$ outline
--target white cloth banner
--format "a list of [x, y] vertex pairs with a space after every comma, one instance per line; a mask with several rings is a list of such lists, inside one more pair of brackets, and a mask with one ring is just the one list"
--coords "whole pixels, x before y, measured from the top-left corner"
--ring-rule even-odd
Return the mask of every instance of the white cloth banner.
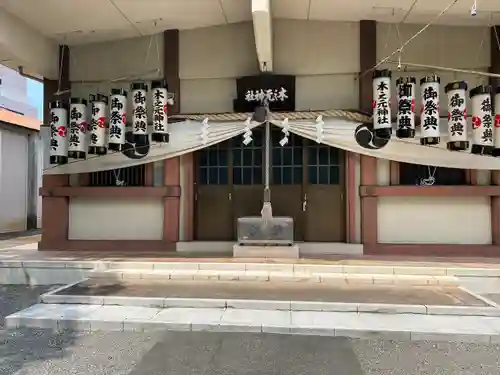
[[244, 133], [247, 126], [251, 129], [261, 124], [256, 122], [252, 122], [248, 124], [243, 121], [229, 122], [213, 122], [208, 121], [208, 132], [204, 141], [202, 137], [202, 131], [203, 123], [194, 121], [169, 123], [170, 139], [169, 144], [151, 143], [150, 150], [146, 157], [138, 159], [131, 159], [119, 152], [112, 152], [102, 156], [94, 155], [88, 155], [86, 160], [70, 160], [68, 164], [62, 165], [51, 166], [44, 170], [44, 175], [86, 173], [109, 170], [134, 166], [174, 157], [201, 149], [224, 141]]
[[[470, 151], [450, 151], [445, 148], [448, 141], [447, 120], [441, 120], [440, 126], [441, 136], [440, 145], [432, 146], [424, 146], [420, 145], [419, 135], [417, 130], [417, 137], [413, 139], [399, 139], [395, 137], [395, 126], [393, 130], [393, 136], [386, 146], [380, 149], [367, 149], [359, 145], [355, 138], [355, 129], [359, 124], [340, 119], [324, 119], [322, 143], [334, 147], [364, 155], [401, 162], [440, 167], [480, 170], [500, 170], [500, 159], [491, 156], [470, 154]], [[288, 121], [288, 131], [303, 137], [316, 141], [317, 137], [316, 124], [313, 120], [305, 121]], [[274, 125], [283, 127], [282, 122], [275, 121]], [[470, 131], [469, 139], [470, 143], [472, 139]]]
[[[441, 167], [482, 170], [500, 170], [500, 158], [470, 154], [470, 151], [450, 151], [445, 148], [448, 140], [447, 123], [446, 119], [441, 120], [440, 126], [441, 134], [441, 144], [434, 146], [420, 146], [418, 135], [415, 139], [398, 139], [394, 135], [387, 145], [380, 149], [366, 149], [357, 143], [355, 137], [355, 129], [361, 124], [346, 120], [329, 118], [323, 120], [322, 126], [321, 143], [348, 151], [379, 158], [402, 162]], [[214, 122], [208, 121], [208, 130], [205, 140], [202, 136], [203, 123], [194, 121], [185, 121], [169, 124], [170, 136], [170, 142], [166, 144], [151, 143], [151, 147], [148, 155], [140, 159], [131, 159], [119, 152], [114, 152], [103, 156], [89, 155], [87, 160], [79, 160], [71, 161], [65, 165], [51, 166], [44, 171], [45, 175], [62, 174], [87, 173], [128, 167], [153, 162], [178, 156], [204, 148], [243, 134], [247, 126], [251, 129], [262, 124], [255, 122], [248, 123], [244, 121], [226, 122]], [[302, 121], [287, 121], [287, 129], [291, 132], [314, 141], [318, 140], [318, 134], [317, 123], [312, 119]], [[284, 123], [280, 121], [272, 121], [274, 125], [282, 128]]]

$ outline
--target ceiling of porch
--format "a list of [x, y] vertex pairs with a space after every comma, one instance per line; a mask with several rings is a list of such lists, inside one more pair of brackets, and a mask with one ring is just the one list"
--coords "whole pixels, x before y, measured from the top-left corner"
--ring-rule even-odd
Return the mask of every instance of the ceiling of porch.
[[[19, 18], [45, 36], [70, 45], [118, 39], [151, 34], [170, 28], [190, 29], [252, 20], [251, 7], [251, 0], [54, 0], [0, 0], [0, 6]], [[400, 22], [415, 1], [413, 0], [271, 0], [273, 18], [286, 18], [290, 19], [356, 21], [363, 19], [373, 19], [383, 22]], [[486, 25], [500, 23], [500, 2], [496, 0], [477, 0], [478, 10], [476, 17], [470, 17], [470, 9], [475, 0], [460, 0], [435, 23], [465, 25]], [[453, 1], [451, 0], [419, 0], [405, 22], [412, 23], [428, 23]]]

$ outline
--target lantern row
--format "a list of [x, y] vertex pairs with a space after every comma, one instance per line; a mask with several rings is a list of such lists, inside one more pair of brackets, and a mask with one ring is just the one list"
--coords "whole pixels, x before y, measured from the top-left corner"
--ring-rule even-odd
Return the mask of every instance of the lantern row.
[[[470, 90], [469, 95], [472, 105], [472, 140], [471, 154], [492, 154], [500, 157], [500, 87], [496, 91], [494, 97], [496, 113], [493, 113], [491, 86], [481, 85]], [[467, 83], [463, 81], [449, 82], [444, 88], [447, 95], [448, 119], [448, 136], [447, 149], [454, 151], [460, 151], [469, 149], [467, 118]], [[420, 144], [425, 145], [435, 145], [440, 143], [440, 116], [439, 112], [440, 104], [440, 78], [435, 75], [425, 76], [420, 81], [421, 106], [420, 111]], [[384, 138], [388, 138], [392, 135], [391, 104], [391, 72], [387, 70], [375, 70], [373, 76], [373, 126], [375, 135]], [[415, 77], [400, 77], [396, 82], [397, 115], [396, 120], [396, 137], [403, 139], [415, 137], [415, 112], [416, 81]]]
[[[127, 100], [127, 91], [120, 89], [112, 89], [110, 98], [102, 94], [90, 95], [90, 113], [87, 112], [87, 100], [79, 98], [70, 98], [69, 107], [61, 101], [50, 102], [50, 164], [67, 164], [68, 158], [77, 159], [86, 159], [86, 154], [105, 155], [108, 150], [115, 151], [123, 151], [126, 143]], [[151, 85], [151, 99], [153, 111], [153, 127], [152, 140], [161, 143], [169, 143], [167, 103], [168, 99], [168, 87], [165, 81], [153, 81]], [[144, 83], [133, 83], [131, 87], [132, 105], [131, 123], [135, 144], [147, 144], [148, 140], [147, 126], [148, 122], [147, 113], [147, 101], [148, 86]]]

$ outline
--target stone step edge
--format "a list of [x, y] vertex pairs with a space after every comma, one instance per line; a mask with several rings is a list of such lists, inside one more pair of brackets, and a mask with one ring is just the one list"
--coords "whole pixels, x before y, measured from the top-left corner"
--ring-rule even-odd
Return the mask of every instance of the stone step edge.
[[335, 273], [358, 274], [384, 274], [407, 275], [450, 276], [489, 277], [500, 277], [500, 268], [457, 267], [390, 266], [378, 265], [346, 265], [302, 263], [298, 264], [277, 263], [201, 262], [177, 262], [105, 261], [101, 260], [95, 261], [81, 260], [29, 260], [25, 261], [0, 259], [0, 268], [63, 268], [94, 269], [104, 270], [111, 269], [171, 270], [213, 270], [236, 271], [281, 271], [286, 270], [291, 272], [308, 273]]
[[80, 332], [109, 332], [113, 331], [128, 332], [149, 332], [170, 330], [171, 331], [196, 331], [219, 332], [241, 332], [307, 335], [344, 337], [367, 339], [374, 339], [381, 338], [398, 341], [439, 341], [477, 343], [490, 345], [500, 343], [500, 334], [479, 333], [429, 332], [377, 329], [352, 329], [329, 327], [324, 327], [316, 325], [310, 326], [274, 325], [266, 324], [227, 323], [211, 322], [196, 323], [172, 322], [152, 322], [148, 320], [111, 320], [76, 319], [57, 319], [8, 316], [5, 320], [8, 329], [28, 328], [45, 329], [51, 329], [57, 332], [63, 332], [68, 330]]
[[345, 312], [388, 314], [412, 314], [437, 315], [483, 316], [500, 317], [500, 309], [490, 306], [456, 306], [411, 304], [413, 305], [374, 303], [317, 302], [313, 301], [256, 300], [246, 299], [208, 299], [204, 298], [140, 297], [64, 295], [46, 294], [39, 297], [40, 303], [49, 304], [74, 304], [128, 306], [158, 308], [220, 308], [257, 310], [308, 311]]
[[288, 282], [298, 282], [303, 281], [323, 283], [360, 284], [380, 284], [389, 285], [400, 284], [418, 286], [434, 286], [457, 285], [461, 283], [458, 278], [451, 276], [407, 275], [381, 274], [354, 274], [332, 273], [308, 273], [286, 272], [246, 271], [227, 271], [219, 270], [215, 271], [199, 270], [160, 271], [138, 270], [116, 269], [114, 270], [94, 270], [89, 272], [89, 277], [120, 280], [135, 279], [147, 279], [152, 280], [157, 279], [180, 280], [245, 281], [265, 281]]
[[226, 262], [128, 262], [112, 262], [107, 264], [103, 263], [99, 269], [137, 269], [153, 271], [201, 270], [214, 271], [268, 271], [310, 273], [335, 273], [358, 274], [383, 274], [406, 275], [449, 276], [475, 276], [500, 277], [500, 268], [487, 268], [447, 267], [411, 266], [397, 266], [393, 265], [389, 266], [379, 265], [352, 265], [297, 263], [292, 264], [282, 263], [256, 263], [248, 262], [246, 263]]

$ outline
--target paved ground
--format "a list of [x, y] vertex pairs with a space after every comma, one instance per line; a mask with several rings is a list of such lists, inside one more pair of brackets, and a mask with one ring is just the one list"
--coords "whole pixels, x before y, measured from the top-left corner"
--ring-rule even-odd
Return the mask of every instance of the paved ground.
[[[17, 330], [5, 331], [0, 326], [0, 375], [66, 375], [75, 374], [98, 375], [226, 375], [310, 374], [361, 375], [424, 375], [428, 374], [453, 375], [500, 375], [500, 346], [491, 346], [468, 344], [416, 342], [397, 342], [382, 340], [354, 340], [339, 338], [261, 334], [184, 332], [161, 332], [153, 334], [141, 334], [122, 332], [83, 334], [68, 333], [56, 335], [46, 330]], [[12, 312], [36, 302], [36, 296], [50, 288], [8, 287], [0, 287], [0, 316], [4, 317]]]
[[[494, 294], [485, 294], [484, 296], [494, 302], [498, 304], [500, 304], [500, 294], [496, 293], [492, 293]], [[500, 290], [499, 291], [500, 293]]]
[[456, 287], [426, 287], [359, 285], [334, 286], [320, 283], [278, 282], [269, 282], [261, 283], [257, 282], [203, 281], [153, 281], [136, 280], [129, 282], [119, 282], [93, 279], [83, 282], [57, 293], [63, 295], [120, 296], [136, 297], [177, 298], [250, 299], [263, 300], [308, 301], [360, 303], [416, 304], [425, 305], [482, 306], [487, 306], [484, 302]]

